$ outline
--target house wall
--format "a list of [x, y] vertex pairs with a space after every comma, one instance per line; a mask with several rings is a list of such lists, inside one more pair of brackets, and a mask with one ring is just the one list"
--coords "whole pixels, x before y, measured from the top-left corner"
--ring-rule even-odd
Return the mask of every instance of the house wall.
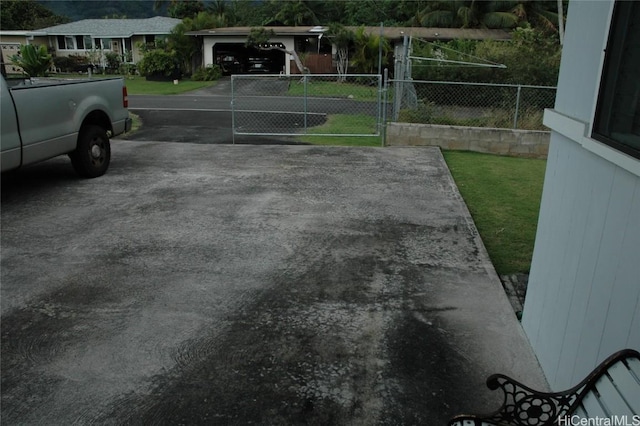
[[605, 1], [591, 2], [570, 2], [555, 109], [545, 112], [545, 125], [552, 129], [537, 235], [522, 323], [551, 387], [557, 391], [575, 385], [606, 357], [615, 351], [627, 347], [640, 348], [640, 178], [640, 161], [589, 138], [592, 124], [613, 2]]
[[131, 37], [132, 55], [132, 62], [137, 63], [142, 59], [143, 55], [138, 47], [139, 44], [144, 44], [145, 40], [145, 36], [143, 35], [135, 35]]

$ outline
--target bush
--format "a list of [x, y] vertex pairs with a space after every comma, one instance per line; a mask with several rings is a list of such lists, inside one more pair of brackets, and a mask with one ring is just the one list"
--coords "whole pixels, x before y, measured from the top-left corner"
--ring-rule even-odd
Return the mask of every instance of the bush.
[[211, 81], [218, 80], [222, 76], [222, 72], [221, 68], [217, 65], [209, 65], [206, 67], [201, 67], [196, 70], [192, 75], [191, 79], [195, 81]]
[[52, 63], [52, 56], [48, 54], [46, 46], [42, 45], [22, 45], [20, 48], [20, 54], [11, 56], [9, 59], [16, 65], [21, 67], [26, 74], [30, 77], [37, 77], [46, 76], [47, 73]]
[[167, 52], [163, 50], [157, 49], [146, 52], [142, 60], [138, 64], [138, 72], [149, 79], [173, 79], [179, 77], [179, 65], [176, 56], [173, 52]]
[[59, 56], [61, 57], [54, 57], [53, 59], [53, 63], [55, 68], [60, 70], [63, 72], [71, 72], [74, 67], [75, 67], [76, 63], [72, 58], [64, 56]]
[[107, 71], [108, 69], [110, 73], [116, 72], [119, 68], [122, 61], [120, 55], [114, 52], [106, 52], [105, 55], [106, 65]]
[[91, 68], [94, 72], [97, 66], [91, 64], [88, 57], [79, 55], [69, 55], [68, 57], [62, 56], [53, 58], [54, 67], [64, 72], [70, 73], [73, 72], [87, 72], [87, 68]]

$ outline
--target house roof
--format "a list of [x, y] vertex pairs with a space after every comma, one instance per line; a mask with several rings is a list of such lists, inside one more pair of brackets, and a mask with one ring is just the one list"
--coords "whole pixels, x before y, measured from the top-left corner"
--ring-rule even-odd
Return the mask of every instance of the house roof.
[[[390, 39], [402, 39], [404, 35], [425, 39], [430, 41], [459, 39], [478, 40], [490, 39], [497, 40], [507, 40], [511, 38], [510, 34], [504, 30], [482, 29], [433, 28], [419, 27], [382, 27], [383, 36]], [[292, 36], [314, 36], [326, 32], [329, 28], [320, 26], [274, 26], [272, 27], [263, 27], [267, 30], [273, 30], [277, 36], [287, 35]], [[188, 35], [207, 36], [248, 36], [254, 27], [227, 27], [206, 30], [187, 32]], [[378, 26], [364, 26], [365, 33], [376, 35], [380, 34], [381, 28]], [[361, 27], [346, 27], [351, 30], [354, 31]]]
[[174, 27], [182, 21], [179, 19], [157, 16], [152, 18], [140, 19], [87, 19], [37, 30], [38, 33], [45, 33], [52, 36], [59, 35], [89, 35], [98, 38], [128, 38], [135, 34], [169, 34]]

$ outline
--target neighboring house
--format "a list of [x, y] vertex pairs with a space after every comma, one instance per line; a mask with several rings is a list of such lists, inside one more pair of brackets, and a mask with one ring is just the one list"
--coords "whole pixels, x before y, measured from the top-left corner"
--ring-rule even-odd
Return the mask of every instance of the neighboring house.
[[[190, 32], [186, 33], [202, 39], [203, 53], [202, 62], [205, 66], [215, 64], [225, 66], [229, 63], [230, 69], [235, 72], [246, 72], [251, 70], [251, 62], [259, 57], [268, 61], [270, 65], [269, 72], [289, 74], [297, 72], [295, 64], [291, 55], [278, 50], [260, 51], [244, 46], [253, 27], [229, 27]], [[264, 27], [267, 31], [272, 30], [275, 35], [270, 39], [271, 43], [278, 44], [288, 51], [294, 50], [300, 55], [305, 57], [305, 62], [318, 64], [309, 67], [312, 73], [333, 73], [336, 50], [326, 35], [327, 28], [320, 26], [275, 26], [273, 27]], [[405, 35], [430, 41], [460, 39], [481, 40], [485, 39], [506, 40], [511, 37], [506, 31], [498, 30], [419, 28], [415, 27], [365, 27], [365, 33], [378, 35], [382, 32], [383, 36], [391, 41], [394, 47], [401, 46]], [[354, 32], [359, 27], [347, 27]], [[234, 69], [233, 62], [237, 63]]]
[[[85, 56], [97, 52], [111, 51], [120, 55], [123, 62], [130, 62], [137, 63], [142, 57], [142, 52], [136, 47], [140, 44], [152, 43], [157, 39], [165, 38], [181, 20], [172, 18], [158, 16], [153, 18], [141, 19], [87, 19], [32, 31], [0, 31], [0, 35], [3, 46], [13, 44], [45, 44], [57, 56], [67, 56], [76, 55]], [[8, 33], [17, 33], [12, 36]]]
[[607, 356], [621, 348], [640, 348], [640, 2], [615, 1], [571, 1], [569, 7], [555, 109], [545, 111], [545, 123], [552, 131], [537, 234], [522, 324], [552, 388], [556, 390], [574, 385]]
[[46, 34], [38, 31], [5, 30], [7, 31], [0, 30], [0, 57], [1, 63], [5, 66], [8, 73], [21, 73], [22, 69], [11, 62], [10, 57], [19, 53], [21, 45], [32, 44], [42, 44], [46, 45]]

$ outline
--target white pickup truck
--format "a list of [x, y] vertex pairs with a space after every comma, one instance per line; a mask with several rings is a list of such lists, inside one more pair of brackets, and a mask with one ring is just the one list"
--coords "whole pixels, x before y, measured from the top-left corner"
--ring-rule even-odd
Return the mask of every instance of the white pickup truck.
[[109, 138], [130, 130], [131, 122], [128, 112], [127, 90], [123, 78], [90, 79], [62, 81], [48, 80], [23, 80], [15, 85], [9, 85], [3, 75], [0, 90], [1, 133], [0, 144], [1, 171], [4, 172], [68, 153], [75, 171], [81, 176], [91, 178], [103, 175], [109, 167], [111, 151]]

